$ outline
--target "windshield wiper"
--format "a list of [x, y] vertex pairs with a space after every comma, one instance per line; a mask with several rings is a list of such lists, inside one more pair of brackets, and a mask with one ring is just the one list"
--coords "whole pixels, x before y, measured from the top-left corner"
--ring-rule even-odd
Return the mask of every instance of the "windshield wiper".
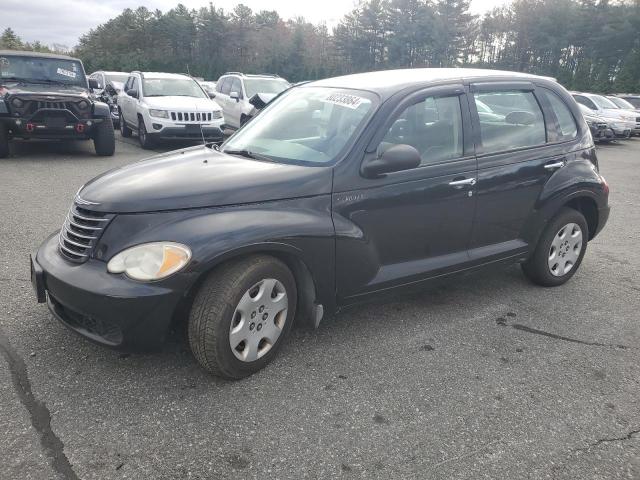
[[274, 161], [270, 157], [253, 152], [246, 149], [239, 149], [235, 150], [231, 149], [227, 149], [222, 151], [222, 152], [227, 154], [240, 156], [251, 159], [259, 160]]

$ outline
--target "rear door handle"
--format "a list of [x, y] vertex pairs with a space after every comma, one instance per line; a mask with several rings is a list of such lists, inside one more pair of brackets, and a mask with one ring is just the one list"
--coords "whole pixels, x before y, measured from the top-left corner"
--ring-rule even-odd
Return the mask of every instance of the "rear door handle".
[[449, 186], [459, 187], [463, 186], [468, 185], [472, 186], [476, 184], [476, 178], [470, 178], [466, 179], [456, 180], [449, 182]]
[[547, 164], [544, 165], [544, 168], [548, 170], [552, 170], [564, 167], [565, 164], [564, 161], [558, 161], [560, 162], [556, 162]]

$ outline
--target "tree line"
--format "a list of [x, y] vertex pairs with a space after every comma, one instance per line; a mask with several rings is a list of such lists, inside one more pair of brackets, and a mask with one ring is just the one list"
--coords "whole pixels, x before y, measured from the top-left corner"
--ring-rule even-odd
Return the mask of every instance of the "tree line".
[[[144, 8], [128, 9], [82, 36], [73, 52], [83, 60], [88, 71], [99, 69], [128, 71], [139, 70], [185, 72], [214, 80], [225, 71], [241, 71], [249, 73], [276, 73], [292, 81], [308, 80], [349, 73], [392, 68], [462, 66], [513, 70], [553, 76], [568, 88], [604, 92], [640, 92], [640, 1], [586, 0], [515, 0], [480, 17], [470, 13], [469, 0], [363, 0], [331, 30], [324, 24], [312, 24], [301, 18], [285, 20], [274, 10], [253, 11], [241, 3], [229, 12], [213, 5], [195, 10], [180, 4], [166, 12]], [[0, 38], [0, 48], [29, 48], [46, 52], [49, 48], [39, 43], [23, 44], [13, 31], [8, 28]]]

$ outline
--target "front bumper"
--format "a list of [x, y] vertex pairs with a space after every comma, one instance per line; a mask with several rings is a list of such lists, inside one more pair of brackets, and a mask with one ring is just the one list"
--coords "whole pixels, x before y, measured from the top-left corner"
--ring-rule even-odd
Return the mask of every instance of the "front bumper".
[[54, 122], [45, 118], [34, 119], [32, 118], [10, 117], [0, 117], [0, 125], [5, 125], [9, 132], [11, 138], [23, 138], [60, 139], [87, 139], [91, 138], [96, 125], [104, 121], [102, 118], [82, 119], [72, 119], [66, 118]]
[[148, 136], [155, 139], [168, 140], [185, 140], [202, 139], [203, 135], [206, 140], [213, 141], [221, 141], [223, 137], [223, 133], [220, 127], [203, 126], [201, 131], [199, 126], [196, 128], [187, 128], [187, 126], [179, 126], [175, 127], [165, 127], [160, 130], [156, 129], [150, 130], [147, 131]]
[[134, 281], [123, 275], [114, 275], [107, 272], [105, 263], [92, 258], [83, 264], [74, 264], [64, 259], [58, 252], [58, 234], [54, 233], [46, 239], [32, 260], [32, 281], [40, 302], [46, 300], [53, 315], [71, 330], [97, 343], [121, 350], [134, 351], [156, 349], [163, 343], [175, 311], [183, 297], [183, 291], [155, 283], [143, 283]]

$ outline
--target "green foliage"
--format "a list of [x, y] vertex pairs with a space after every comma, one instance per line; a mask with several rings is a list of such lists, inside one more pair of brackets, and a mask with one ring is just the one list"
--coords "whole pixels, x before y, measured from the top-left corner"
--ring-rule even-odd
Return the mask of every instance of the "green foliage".
[[[276, 11], [254, 11], [240, 3], [229, 13], [211, 4], [196, 11], [181, 4], [164, 13], [142, 7], [124, 10], [121, 14], [83, 35], [74, 53], [84, 60], [87, 71], [102, 69], [129, 71], [135, 69], [184, 72], [214, 80], [225, 71], [239, 70], [251, 73], [276, 73], [294, 82], [346, 73], [390, 68], [470, 66], [507, 69], [553, 76], [569, 88], [607, 92], [640, 90], [640, 0], [515, 0], [478, 18], [469, 12], [470, 0], [360, 0], [353, 11], [344, 16], [331, 33], [324, 24], [314, 25], [302, 19], [283, 20]], [[0, 38], [0, 48], [50, 50], [40, 43], [24, 44], [14, 31], [7, 27]]]

